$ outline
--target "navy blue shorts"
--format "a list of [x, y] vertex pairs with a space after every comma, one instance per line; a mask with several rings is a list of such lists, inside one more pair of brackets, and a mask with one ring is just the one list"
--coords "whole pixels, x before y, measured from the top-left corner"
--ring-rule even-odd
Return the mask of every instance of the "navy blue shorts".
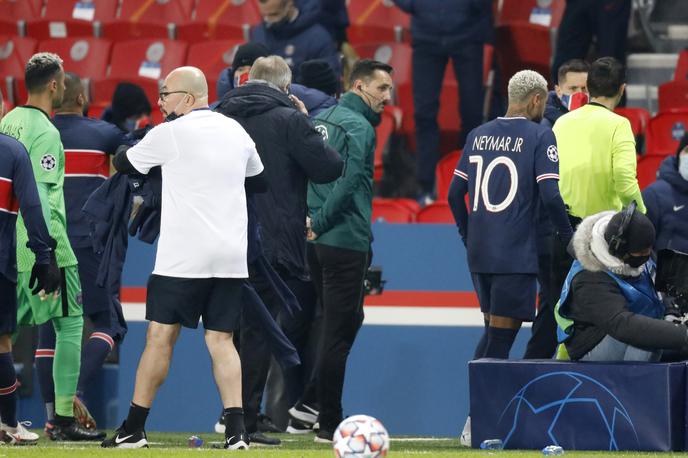
[[81, 284], [83, 309], [84, 315], [93, 315], [100, 312], [110, 311], [111, 303], [105, 288], [97, 286], [96, 281], [101, 260], [101, 255], [94, 253], [92, 248], [74, 248], [73, 250], [77, 258], [79, 276]]
[[523, 321], [533, 321], [536, 309], [537, 279], [537, 274], [497, 274], [473, 273], [472, 278], [480, 304], [481, 311], [491, 315], [507, 317]]
[[9, 281], [4, 275], [0, 275], [0, 335], [13, 334], [17, 328], [17, 287], [16, 283]]

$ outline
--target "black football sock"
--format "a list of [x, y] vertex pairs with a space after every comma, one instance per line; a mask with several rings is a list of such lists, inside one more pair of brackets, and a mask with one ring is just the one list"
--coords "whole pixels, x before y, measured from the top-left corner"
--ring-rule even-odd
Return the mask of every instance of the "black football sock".
[[244, 415], [243, 408], [239, 407], [234, 407], [230, 408], [225, 408], [223, 411], [223, 415], [225, 427], [225, 436], [228, 437], [234, 436], [240, 434], [245, 431], [244, 420]]
[[130, 408], [127, 418], [124, 425], [124, 429], [127, 434], [132, 434], [138, 431], [144, 430], [146, 420], [150, 410], [150, 408], [141, 407], [132, 402]]
[[484, 331], [478, 343], [474, 354], [473, 359], [479, 359], [484, 357], [485, 351], [487, 345], [488, 335], [489, 321], [484, 321]]
[[54, 420], [55, 425], [63, 427], [68, 426], [75, 421], [74, 417], [72, 416], [62, 416], [58, 414], [56, 414]]
[[12, 428], [17, 427], [16, 411], [17, 409], [17, 395], [16, 391], [18, 386], [15, 370], [12, 357], [12, 353], [8, 352], [0, 354], [0, 415], [3, 423]]
[[490, 327], [488, 329], [488, 337], [484, 357], [489, 358], [508, 359], [509, 353], [518, 332], [518, 329], [510, 329]]

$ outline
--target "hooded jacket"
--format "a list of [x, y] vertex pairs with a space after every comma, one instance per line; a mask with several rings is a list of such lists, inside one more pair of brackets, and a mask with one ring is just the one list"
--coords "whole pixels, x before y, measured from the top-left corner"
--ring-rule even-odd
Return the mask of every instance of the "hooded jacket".
[[[576, 258], [583, 268], [573, 279], [565, 302], [559, 309], [565, 309], [565, 315], [574, 322], [571, 337], [566, 342], [566, 348], [572, 360], [578, 360], [587, 354], [607, 335], [631, 346], [647, 350], [666, 349], [688, 349], [688, 329], [684, 326], [630, 312], [628, 302], [616, 280], [609, 273], [609, 268], [596, 257], [591, 248], [593, 228], [597, 221], [614, 212], [602, 212], [583, 219], [572, 239]], [[642, 280], [642, 277], [619, 277], [631, 286]]]
[[273, 87], [257, 82], [251, 82], [229, 92], [216, 110], [238, 121], [255, 142], [257, 151], [265, 168], [268, 192], [255, 195], [256, 211], [261, 228], [261, 237], [265, 256], [273, 267], [280, 266], [293, 275], [303, 279], [307, 278], [305, 258], [305, 233], [307, 180], [317, 183], [329, 183], [341, 175], [343, 163], [337, 152], [327, 146], [306, 116], [295, 109], [287, 95]]
[[655, 247], [656, 251], [667, 249], [688, 253], [688, 183], [678, 172], [678, 164], [676, 155], [666, 158], [660, 165], [657, 181], [643, 191], [643, 196], [647, 209], [647, 216], [652, 222], [657, 232]]
[[342, 96], [338, 105], [319, 114], [314, 121], [316, 127], [329, 145], [339, 152], [345, 164], [344, 173], [336, 182], [325, 184], [310, 183], [308, 191], [308, 205], [312, 223], [312, 229], [318, 236], [315, 243], [359, 251], [368, 252], [371, 239], [371, 232], [373, 161], [376, 142], [375, 126], [380, 123], [380, 115], [374, 112], [359, 96], [352, 92], [348, 92]]
[[555, 91], [550, 91], [547, 98], [545, 110], [543, 118], [541, 124], [546, 126], [552, 128], [558, 119], [569, 111], [562, 103], [560, 99], [557, 95]]
[[333, 97], [319, 90], [311, 88], [298, 84], [291, 84], [290, 87], [291, 93], [301, 100], [305, 105], [311, 119], [327, 109], [337, 104], [337, 100]]

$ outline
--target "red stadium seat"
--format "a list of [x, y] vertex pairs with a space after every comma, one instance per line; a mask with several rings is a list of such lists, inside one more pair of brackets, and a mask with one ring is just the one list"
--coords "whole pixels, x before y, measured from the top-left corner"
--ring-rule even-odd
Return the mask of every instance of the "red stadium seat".
[[177, 38], [190, 42], [201, 42], [207, 40], [223, 39], [242, 40], [248, 39], [248, 33], [250, 26], [260, 23], [261, 19], [259, 11], [254, 0], [199, 0], [193, 21], [184, 21], [177, 26]]
[[0, 3], [0, 17], [5, 19], [24, 20], [31, 18], [40, 17], [43, 0], [2, 0]]
[[16, 36], [20, 35], [17, 21], [10, 19], [0, 19], [0, 36]]
[[24, 78], [25, 70], [25, 66], [30, 57], [36, 52], [37, 46], [37, 41], [30, 38], [22, 38], [14, 36], [0, 36], [0, 77], [4, 77], [11, 76], [15, 78]]
[[667, 158], [664, 156], [647, 155], [640, 158], [637, 165], [637, 178], [641, 190], [656, 181], [658, 169], [659, 169], [660, 164]]
[[104, 78], [110, 58], [111, 42], [107, 40], [103, 40], [94, 38], [69, 38], [41, 41], [39, 48], [43, 51], [52, 52], [57, 54], [63, 59], [65, 71], [77, 73], [82, 78]]
[[618, 114], [628, 119], [631, 125], [632, 130], [636, 140], [636, 150], [639, 152], [644, 151], [645, 147], [645, 136], [647, 127], [651, 117], [650, 113], [646, 109], [634, 107], [620, 107], [613, 110]]
[[660, 85], [658, 89], [658, 94], [659, 112], [663, 112], [675, 109], [688, 109], [688, 79], [678, 80], [670, 81]]
[[123, 41], [115, 43], [112, 49], [112, 55], [110, 65], [109, 77], [118, 77], [122, 78], [137, 77], [150, 78], [154, 80], [164, 77], [175, 68], [185, 64], [188, 45], [184, 42], [168, 40], [142, 39], [140, 40]]
[[403, 29], [409, 30], [410, 17], [390, 1], [350, 0], [347, 5], [351, 24], [347, 31], [347, 37], [352, 44], [401, 41], [403, 37]]
[[684, 49], [679, 55], [677, 66], [674, 76], [674, 80], [679, 81], [683, 81], [688, 80], [688, 49]]
[[44, 17], [28, 21], [26, 27], [27, 35], [42, 40], [53, 38], [59, 38], [81, 36], [94, 36], [94, 24], [115, 19], [118, 4], [118, 0], [93, 0], [88, 3], [77, 0], [47, 0]]
[[102, 36], [114, 40], [120, 39], [145, 38], [172, 38], [174, 25], [170, 30], [169, 24], [185, 22], [191, 15], [195, 0], [167, 0], [163, 1], [149, 0], [123, 0], [118, 20], [104, 22], [102, 26]]
[[91, 98], [93, 107], [105, 107], [110, 105], [115, 89], [120, 82], [127, 82], [136, 84], [142, 87], [151, 105], [153, 111], [157, 111], [157, 102], [159, 90], [158, 80], [133, 76], [134, 77], [112, 77], [92, 80], [91, 85]]
[[679, 143], [688, 128], [688, 109], [682, 110], [673, 110], [668, 112], [660, 113], [651, 119], [647, 129], [646, 140], [646, 155], [655, 155], [662, 156], [675, 154]]
[[439, 200], [421, 209], [416, 216], [416, 222], [421, 223], [431, 223], [456, 224], [450, 208], [447, 202]]
[[[416, 202], [410, 199], [399, 199], [373, 198], [372, 222], [399, 223], [410, 223], [414, 221], [415, 214], [418, 210], [419, 206]], [[416, 204], [414, 208], [411, 203]]]
[[197, 67], [203, 71], [208, 81], [210, 101], [216, 100], [216, 85], [210, 82], [216, 82], [221, 71], [230, 66], [237, 48], [243, 41], [217, 40], [190, 45], [186, 64]]
[[382, 178], [384, 170], [383, 161], [384, 152], [391, 135], [400, 128], [401, 120], [401, 110], [397, 107], [387, 106], [382, 114], [380, 123], [376, 129], [376, 145], [374, 157], [374, 181], [379, 182]]
[[436, 169], [436, 179], [437, 199], [442, 200], [447, 200], [450, 185], [454, 175], [454, 171], [457, 165], [461, 155], [461, 150], [453, 151], [441, 158], [438, 162]]
[[502, 76], [504, 93], [506, 93], [506, 86], [510, 78], [517, 72], [524, 69], [533, 69], [547, 78], [550, 74], [550, 61], [552, 52], [550, 28], [526, 22], [516, 22], [498, 26], [496, 30], [496, 41], [495, 50], [497, 57], [497, 62], [500, 67]]
[[[496, 22], [500, 25], [515, 22], [530, 22], [531, 14], [538, 5], [537, 0], [504, 0]], [[565, 7], [565, 0], [553, 0], [551, 6], [551, 21], [549, 27], [557, 28], [561, 21]]]

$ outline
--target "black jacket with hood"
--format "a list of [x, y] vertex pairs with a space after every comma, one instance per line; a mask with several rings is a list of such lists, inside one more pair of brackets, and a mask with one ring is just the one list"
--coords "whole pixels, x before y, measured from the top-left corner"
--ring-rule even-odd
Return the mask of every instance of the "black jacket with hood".
[[305, 224], [307, 212], [306, 196], [308, 180], [317, 183], [328, 183], [338, 178], [342, 174], [343, 162], [339, 154], [325, 143], [308, 118], [296, 109], [285, 93], [266, 83], [254, 81], [228, 92], [216, 110], [238, 121], [253, 139], [264, 167], [269, 189], [267, 193], [255, 195], [256, 208], [261, 231], [264, 252], [271, 265], [292, 275], [303, 279], [307, 278], [305, 255]]

